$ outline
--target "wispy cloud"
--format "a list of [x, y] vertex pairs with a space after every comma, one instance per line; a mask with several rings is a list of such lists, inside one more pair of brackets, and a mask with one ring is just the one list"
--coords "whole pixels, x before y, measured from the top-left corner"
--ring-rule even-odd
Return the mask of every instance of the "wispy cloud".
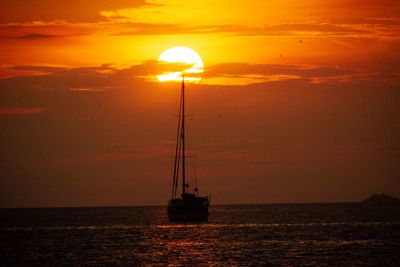
[[28, 40], [37, 39], [43, 39], [59, 37], [60, 36], [47, 34], [34, 33], [30, 33], [32, 34], [28, 34], [17, 37], [20, 39], [30, 39]]
[[108, 20], [106, 17], [101, 15], [100, 13], [105, 10], [116, 10], [126, 8], [135, 8], [154, 5], [146, 2], [145, 0], [115, 0], [111, 1], [107, 0], [85, 1], [80, 0], [70, 1], [35, 0], [18, 1], [10, 0], [1, 0], [2, 7], [0, 10], [0, 23], [21, 23], [37, 21], [63, 21], [79, 23], [96, 22]]
[[396, 20], [383, 21], [384, 25], [374, 20], [364, 20], [357, 23], [345, 24], [312, 22], [308, 23], [262, 24], [256, 25], [234, 24], [193, 25], [189, 24], [157, 23], [127, 22], [122, 23], [116, 22], [89, 23], [53, 22], [17, 23], [0, 25], [0, 38], [4, 38], [24, 39], [28, 40], [33, 39], [77, 36], [81, 36], [95, 34], [104, 34], [112, 36], [168, 35], [187, 34], [219, 34], [243, 36], [261, 36], [314, 37], [381, 37], [396, 39], [400, 39], [400, 21]]
[[39, 67], [33, 68], [25, 68], [21, 66], [7, 66], [9, 67], [4, 66], [0, 67], [0, 80], [2, 79], [6, 79], [14, 77], [25, 76], [41, 76], [49, 73], [45, 70], [44, 69]]
[[312, 83], [329, 83], [349, 81], [358, 79], [362, 75], [367, 76], [368, 72], [367, 73], [348, 68], [344, 68], [324, 66], [287, 65], [259, 64], [235, 63], [226, 63], [208, 67], [204, 73], [205, 83], [216, 84], [222, 84], [224, 83], [241, 85], [239, 84], [264, 83], [289, 80], [294, 79], [304, 79]]
[[[355, 81], [360, 80], [366, 80], [388, 82], [394, 82], [398, 80], [398, 76], [383, 70], [380, 72], [376, 69], [329, 66], [302, 65], [253, 64], [243, 63], [224, 63], [205, 67], [204, 73], [200, 74], [203, 79], [202, 84], [241, 85], [284, 81], [296, 79], [302, 79], [310, 83], [325, 83], [329, 84]], [[134, 79], [140, 79], [148, 81], [156, 81], [155, 76], [161, 73], [179, 71], [183, 69], [187, 69], [191, 65], [179, 63], [166, 63], [155, 61], [147, 61], [140, 64], [131, 66], [127, 68], [120, 69], [108, 64], [96, 67], [75, 68], [63, 67], [29, 66], [17, 66], [3, 67], [0, 77], [4, 79], [21, 76], [38, 76], [38, 82], [65, 83], [65, 79], [71, 79], [66, 88], [70, 91], [81, 92], [99, 92], [110, 89], [116, 84]], [[40, 76], [48, 76], [48, 78], [41, 78]], [[388, 75], [392, 78], [388, 80]]]
[[73, 92], [84, 92], [82, 93], [90, 92], [88, 93], [93, 92], [102, 92], [108, 90], [105, 88], [99, 88], [83, 87], [75, 87], [68, 89]]
[[0, 116], [4, 116], [17, 115], [17, 116], [24, 115], [31, 115], [43, 112], [44, 110], [43, 108], [35, 107], [0, 107]]

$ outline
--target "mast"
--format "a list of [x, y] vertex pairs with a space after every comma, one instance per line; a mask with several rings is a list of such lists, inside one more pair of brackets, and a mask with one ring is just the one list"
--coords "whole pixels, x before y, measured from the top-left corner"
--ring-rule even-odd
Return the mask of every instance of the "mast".
[[181, 119], [182, 127], [181, 125], [182, 133], [181, 139], [182, 141], [182, 194], [186, 194], [186, 183], [185, 162], [185, 90], [184, 79], [184, 75], [182, 72], [182, 121]]

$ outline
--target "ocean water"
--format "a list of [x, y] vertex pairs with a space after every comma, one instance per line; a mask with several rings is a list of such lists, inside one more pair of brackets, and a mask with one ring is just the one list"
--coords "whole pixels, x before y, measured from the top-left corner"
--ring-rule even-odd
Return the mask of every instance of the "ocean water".
[[370, 207], [359, 204], [275, 204], [273, 205], [218, 205], [210, 207], [209, 223], [177, 224], [168, 222], [166, 215], [166, 207], [116, 207], [82, 208], [27, 209], [0, 209], [0, 266], [7, 266], [192, 266], [395, 266], [400, 266], [400, 207]]

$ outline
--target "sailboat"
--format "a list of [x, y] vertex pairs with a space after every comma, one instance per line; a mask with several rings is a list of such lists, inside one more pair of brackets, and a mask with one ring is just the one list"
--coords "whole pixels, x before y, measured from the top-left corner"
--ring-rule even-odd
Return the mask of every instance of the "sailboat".
[[[182, 74], [182, 81], [180, 103], [178, 119], [178, 126], [176, 144], [174, 162], [174, 166], [172, 183], [171, 198], [168, 203], [167, 213], [170, 221], [177, 222], [206, 221], [208, 220], [208, 211], [210, 200], [207, 196], [204, 197], [198, 196], [198, 189], [196, 184], [192, 194], [189, 191], [189, 185], [186, 178], [186, 169], [185, 138], [185, 80]], [[179, 179], [180, 181], [181, 193], [180, 198], [177, 197], [179, 184]]]

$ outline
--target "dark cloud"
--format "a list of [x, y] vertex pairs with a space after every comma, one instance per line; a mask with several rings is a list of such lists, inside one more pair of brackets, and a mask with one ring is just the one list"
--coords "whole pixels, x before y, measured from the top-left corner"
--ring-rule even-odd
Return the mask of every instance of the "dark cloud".
[[297, 75], [306, 78], [318, 76], [334, 76], [348, 74], [354, 74], [354, 70], [350, 69], [330, 67], [326, 67], [294, 65], [259, 64], [236, 63], [227, 63], [223, 64], [219, 64], [207, 67], [205, 73], [205, 77], [209, 77], [225, 75], [245, 75], [250, 74], [273, 75], [280, 74]]
[[[126, 8], [139, 8], [145, 6], [157, 6], [153, 3], [149, 3], [144, 0], [88, 1], [79, 0], [67, 1], [31, 0], [23, 1], [3, 0], [2, 5], [7, 8], [0, 9], [0, 22], [3, 26], [0, 33], [3, 38], [26, 38], [44, 35], [70, 36], [72, 31], [74, 35], [89, 34], [104, 30], [111, 35], [145, 35], [182, 34], [223, 33], [244, 36], [366, 36], [372, 35], [399, 38], [400, 21], [398, 17], [400, 6], [398, 1], [384, 1], [388, 4], [372, 2], [355, 2], [341, 1], [334, 4], [326, 4], [321, 10], [318, 4], [311, 5], [305, 2], [301, 8], [313, 10], [321, 12], [319, 19], [305, 19], [305, 23], [280, 23], [270, 24], [266, 22], [255, 25], [238, 25], [232, 24], [210, 25], [192, 25], [168, 23], [153, 23], [138, 21], [139, 18], [125, 18], [129, 22], [121, 23], [121, 17], [112, 16], [108, 17], [101, 15], [101, 11], [113, 11]], [[348, 10], [359, 5], [363, 5], [363, 13], [356, 12], [349, 14]], [[335, 16], [326, 14], [326, 10], [336, 10]], [[101, 25], [95, 24], [102, 21]], [[11, 31], [5, 27], [10, 27]]]
[[137, 65], [134, 65], [128, 68], [122, 69], [116, 68], [110, 64], [106, 64], [96, 67], [78, 67], [74, 68], [64, 67], [38, 66], [11, 66], [5, 69], [23, 73], [27, 72], [40, 73], [46, 77], [32, 77], [26, 79], [33, 79], [37, 81], [46, 80], [70, 78], [73, 78], [79, 82], [93, 80], [102, 79], [102, 83], [106, 79], [117, 81], [123, 81], [127, 79], [140, 78], [145, 78], [149, 75], [155, 75], [164, 72], [172, 72], [181, 71], [184, 69], [190, 68], [193, 64], [161, 62], [154, 60], [150, 60]]
[[100, 25], [93, 23], [86, 24], [78, 23], [66, 23], [62, 22], [54, 23], [43, 23], [38, 25], [32, 24], [5, 24], [0, 27], [0, 38], [7, 39], [35, 39], [53, 37], [66, 37], [87, 35], [97, 33], [107, 34], [111, 36], [160, 35], [193, 34], [223, 34], [243, 36], [296, 36], [305, 37], [309, 36], [320, 37], [345, 37], [364, 38], [385, 37], [394, 39], [399, 38], [399, 34], [400, 24], [384, 25], [378, 24], [374, 21], [363, 21], [358, 23], [350, 24], [317, 23], [262, 25], [201, 25], [197, 26], [181, 24], [175, 24], [163, 23], [159, 24], [149, 23], [135, 23], [131, 22], [123, 23], [111, 23]]
[[43, 108], [33, 107], [35, 108], [27, 107], [14, 107], [10, 108], [4, 107], [0, 107], [0, 116], [20, 115], [30, 115], [40, 113], [44, 111], [44, 109]]
[[6, 24], [0, 25], [0, 39], [13, 39], [26, 40], [28, 41], [38, 39], [36, 40], [59, 37], [57, 38], [66, 37], [76, 37], [93, 33], [95, 27], [87, 25], [83, 25], [78, 23], [74, 24], [62, 22], [52, 23], [42, 23], [37, 24], [33, 23], [22, 23]]
[[[176, 34], [198, 34], [211, 33], [230, 34], [248, 36], [331, 36], [353, 36], [373, 34], [371, 27], [366, 27], [366, 25], [352, 24], [345, 25], [328, 23], [307, 23], [297, 24], [257, 25], [207, 25], [195, 26], [179, 24], [154, 24], [132, 23], [127, 23], [122, 26], [127, 29], [112, 35], [131, 35]], [[397, 34], [396, 28], [391, 31]]]
[[25, 65], [21, 66], [11, 66], [7, 69], [10, 69], [20, 71], [32, 71], [47, 72], [52, 73], [63, 70], [67, 70], [69, 68], [60, 67], [42, 66], [34, 66]]
[[[280, 81], [288, 79], [302, 79], [310, 83], [326, 83], [349, 82], [360, 80], [368, 80], [372, 82], [396, 83], [399, 78], [395, 69], [390, 72], [386, 69], [382, 69], [377, 62], [362, 69], [341, 67], [321, 66], [291, 65], [263, 64], [233, 63], [225, 63], [208, 66], [201, 75], [204, 79], [204, 83], [207, 83], [207, 79], [222, 78], [236, 79], [254, 77], [254, 83], [262, 83]], [[14, 66], [8, 67], [5, 71], [12, 71], [14, 76], [18, 77], [18, 71], [23, 76], [36, 76], [25, 78], [34, 80], [39, 84], [43, 83], [49, 85], [50, 82], [55, 85], [58, 83], [65, 83], [64, 80], [68, 78], [71, 84], [67, 89], [74, 88], [92, 88], [91, 92], [101, 91], [113, 84], [117, 81], [122, 83], [137, 79], [145, 80], [164, 72], [174, 72], [189, 68], [191, 64], [175, 63], [168, 63], [151, 60], [138, 65], [123, 69], [118, 69], [108, 64], [96, 67], [84, 67], [78, 68], [35, 66]]]
[[33, 34], [28, 34], [17, 37], [20, 39], [26, 39], [30, 40], [35, 39], [40, 39], [55, 38], [60, 36], [45, 34], [31, 33]]
[[157, 24], [153, 23], [137, 23], [130, 22], [126, 23], [121, 23], [117, 25], [124, 30], [123, 31], [119, 30], [118, 31], [110, 34], [111, 35], [119, 36], [142, 35], [152, 35], [185, 34], [210, 33], [216, 32], [214, 26], [192, 26], [181, 24], [177, 24], [161, 23]]
[[240, 25], [228, 25], [216, 26], [215, 29], [216, 32], [222, 32], [233, 33], [238, 35], [271, 36], [279, 36], [284, 35], [288, 36], [293, 35], [298, 35], [302, 36], [307, 35], [319, 36], [330, 35], [345, 35], [364, 34], [369, 33], [369, 29], [359, 29], [352, 27], [355, 25], [340, 25], [325, 23], [312, 23], [306, 24], [291, 24], [269, 25], [254, 26]]
[[2, 0], [1, 3], [2, 7], [0, 10], [0, 23], [23, 23], [37, 21], [47, 22], [52, 21], [59, 21], [61, 20], [71, 22], [92, 22], [107, 21], [108, 19], [100, 14], [101, 11], [116, 10], [126, 8], [135, 8], [148, 5], [152, 5], [143, 0], [112, 0], [114, 1], [104, 0], [89, 1], [79, 0], [64, 1], [58, 0], [29, 0], [25, 1], [17, 0]]

